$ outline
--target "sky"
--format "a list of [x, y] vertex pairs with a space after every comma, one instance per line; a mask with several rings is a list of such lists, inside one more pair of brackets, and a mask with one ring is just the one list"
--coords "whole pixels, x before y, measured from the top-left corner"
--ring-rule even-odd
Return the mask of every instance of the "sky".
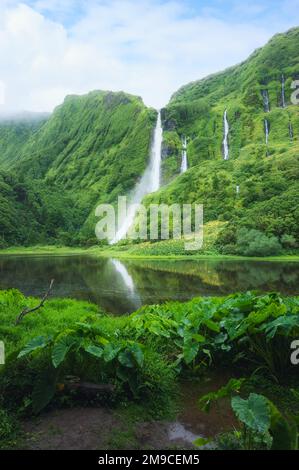
[[299, 25], [299, 0], [86, 0], [0, 0], [0, 112], [23, 111], [52, 111], [69, 94], [83, 94], [96, 89], [117, 91], [122, 90], [142, 97], [146, 105], [159, 109], [168, 102], [172, 94], [181, 86], [244, 60], [257, 48], [263, 46], [274, 34]]

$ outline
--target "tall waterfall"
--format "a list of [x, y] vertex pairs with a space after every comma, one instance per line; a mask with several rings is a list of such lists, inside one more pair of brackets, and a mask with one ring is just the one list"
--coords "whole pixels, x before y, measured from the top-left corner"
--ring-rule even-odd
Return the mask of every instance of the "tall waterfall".
[[163, 131], [161, 121], [161, 113], [159, 110], [158, 115], [157, 122], [154, 135], [154, 139], [152, 148], [151, 152], [150, 175], [150, 187], [148, 193], [157, 191], [160, 187], [161, 171], [161, 152], [163, 136]]
[[224, 119], [223, 117], [224, 123], [224, 135], [223, 144], [224, 160], [228, 160], [229, 158], [229, 146], [228, 141], [229, 129], [229, 125], [227, 117], [227, 110], [225, 110], [224, 115]]
[[131, 196], [127, 211], [126, 217], [118, 229], [114, 239], [110, 241], [111, 245], [116, 243], [125, 237], [132, 225], [138, 208], [138, 205], [147, 194], [157, 191], [160, 187], [161, 157], [161, 152], [163, 135], [163, 131], [161, 121], [161, 114], [159, 110], [152, 146], [149, 164], [144, 173], [141, 179], [137, 184]]
[[266, 140], [266, 145], [268, 145], [269, 139], [269, 123], [267, 119], [264, 120], [264, 125]]
[[262, 94], [264, 106], [264, 111], [266, 112], [270, 112], [270, 103], [268, 90], [262, 90]]
[[281, 82], [281, 87], [282, 103], [282, 107], [285, 108], [286, 106], [285, 88], [285, 79], [283, 74], [282, 73]]
[[293, 141], [294, 135], [292, 123], [290, 120], [289, 125], [289, 134], [291, 141]]
[[181, 174], [185, 173], [186, 172], [188, 168], [187, 151], [187, 138], [185, 137], [183, 138], [182, 139], [182, 155], [181, 170]]

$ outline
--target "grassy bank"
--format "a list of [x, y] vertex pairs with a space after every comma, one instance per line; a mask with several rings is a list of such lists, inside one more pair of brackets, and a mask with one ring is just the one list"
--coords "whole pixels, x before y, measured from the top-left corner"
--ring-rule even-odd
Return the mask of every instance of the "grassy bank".
[[[290, 343], [299, 337], [299, 297], [282, 297], [278, 294], [260, 294], [255, 293], [237, 294], [219, 298], [196, 298], [186, 303], [172, 302], [161, 305], [143, 307], [130, 316], [114, 317], [108, 316], [96, 306], [90, 303], [64, 299], [49, 300], [41, 310], [28, 314], [17, 327], [14, 321], [25, 307], [34, 308], [38, 303], [38, 299], [26, 298], [17, 290], [0, 292], [0, 340], [4, 341], [6, 349], [6, 365], [0, 367], [0, 408], [6, 427], [0, 429], [4, 442], [16, 428], [11, 425], [12, 420], [38, 415], [43, 410], [47, 411], [77, 406], [109, 406], [113, 408], [121, 403], [138, 405], [149, 418], [156, 420], [169, 418], [176, 408], [178, 383], [182, 379], [201, 380], [221, 365], [221, 370], [232, 369], [232, 378], [244, 378], [246, 383], [233, 381], [226, 393], [239, 392], [245, 399], [249, 392], [263, 392], [267, 399], [274, 400], [281, 409], [294, 414], [299, 413], [299, 390], [297, 369], [290, 361]], [[79, 384], [98, 384], [98, 391], [85, 393]], [[215, 400], [215, 393], [208, 400]]]
[[224, 255], [217, 253], [206, 253], [200, 254], [199, 252], [184, 254], [183, 249], [180, 253], [174, 254], [169, 253], [167, 254], [159, 254], [160, 249], [154, 249], [157, 247], [150, 248], [150, 244], [143, 244], [140, 246], [121, 246], [101, 248], [99, 247], [84, 248], [47, 246], [20, 247], [13, 247], [0, 250], [0, 255], [29, 256], [49, 255], [58, 256], [75, 256], [84, 255], [100, 257], [113, 257], [121, 259], [133, 259], [174, 260], [207, 260], [212, 259], [219, 260], [272, 261], [299, 262], [299, 254], [288, 254], [275, 256], [259, 257], [251, 257], [231, 255]]

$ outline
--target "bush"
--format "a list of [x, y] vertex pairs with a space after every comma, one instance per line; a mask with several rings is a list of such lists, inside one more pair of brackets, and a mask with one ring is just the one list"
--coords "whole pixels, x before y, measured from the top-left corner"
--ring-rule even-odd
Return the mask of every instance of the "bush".
[[281, 237], [281, 243], [284, 248], [295, 248], [297, 247], [297, 243], [295, 237], [291, 235], [285, 234]]
[[247, 256], [269, 256], [278, 255], [282, 251], [282, 247], [277, 237], [273, 236], [268, 236], [262, 232], [254, 229], [249, 230], [245, 228], [241, 228], [237, 233], [236, 252], [237, 254]]
[[17, 424], [14, 418], [9, 415], [6, 411], [0, 408], [0, 450], [2, 449], [6, 449], [12, 446], [17, 436], [18, 430]]

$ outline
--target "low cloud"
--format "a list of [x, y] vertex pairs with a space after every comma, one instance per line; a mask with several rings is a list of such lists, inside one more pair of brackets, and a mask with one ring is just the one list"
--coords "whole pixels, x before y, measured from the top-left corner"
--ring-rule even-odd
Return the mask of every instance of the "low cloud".
[[[66, 94], [75, 93], [81, 94], [96, 89], [122, 90], [142, 96], [146, 104], [158, 108], [164, 105], [176, 89], [187, 82], [195, 80], [245, 59], [254, 49], [261, 46], [276, 32], [271, 24], [237, 21], [228, 15], [225, 19], [207, 11], [197, 12], [188, 8], [186, 3], [169, 1], [161, 3], [155, 0], [122, 0], [100, 1], [80, 2], [76, 0], [54, 1], [43, 0], [20, 3], [13, 0], [4, 0], [0, 7], [0, 52], [1, 60], [0, 93], [0, 107], [4, 110], [21, 110], [50, 111], [63, 100]], [[1, 106], [1, 91], [5, 86], [5, 102]], [[282, 30], [290, 26], [287, 20], [281, 22]], [[255, 14], [259, 12], [258, 1], [254, 9]]]

